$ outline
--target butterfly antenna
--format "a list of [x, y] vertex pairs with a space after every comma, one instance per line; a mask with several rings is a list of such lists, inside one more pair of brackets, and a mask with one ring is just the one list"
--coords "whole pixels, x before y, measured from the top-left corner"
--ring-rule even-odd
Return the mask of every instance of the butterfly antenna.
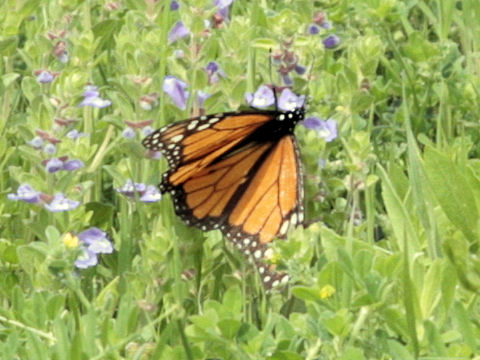
[[274, 98], [275, 111], [278, 111], [278, 103], [276, 91], [276, 87], [274, 84], [273, 79], [273, 75], [272, 67], [273, 69], [272, 60], [272, 48], [270, 48], [269, 51], [269, 72], [271, 84], [273, 92]]
[[310, 65], [310, 68], [308, 72], [307, 79], [307, 90], [304, 103], [304, 107], [306, 107], [308, 105], [308, 101], [310, 96], [310, 86], [313, 70], [314, 65], [315, 61], [315, 56], [313, 53], [312, 57], [312, 61]]

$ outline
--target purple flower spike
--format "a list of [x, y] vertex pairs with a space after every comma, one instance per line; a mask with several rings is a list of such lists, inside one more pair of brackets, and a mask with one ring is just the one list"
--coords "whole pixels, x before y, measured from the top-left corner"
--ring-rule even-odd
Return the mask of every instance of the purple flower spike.
[[63, 169], [64, 162], [61, 160], [57, 158], [52, 158], [47, 162], [45, 166], [47, 171], [50, 173], [53, 173]]
[[71, 160], [64, 162], [63, 166], [63, 170], [69, 171], [73, 171], [84, 167], [84, 163], [80, 160], [76, 159], [72, 159], [74, 160]]
[[41, 193], [32, 188], [29, 184], [24, 183], [19, 186], [15, 195], [15, 193], [11, 193], [7, 195], [8, 199], [16, 201], [20, 200], [24, 201], [28, 203], [38, 203], [40, 200], [40, 195]]
[[177, 40], [187, 36], [190, 34], [190, 30], [184, 26], [184, 25], [182, 21], [178, 21], [172, 28], [169, 33], [168, 35], [168, 39], [169, 45]]
[[166, 76], [163, 83], [163, 91], [168, 94], [177, 107], [185, 111], [186, 107], [189, 93], [186, 89], [188, 87], [187, 84], [173, 76]]
[[146, 190], [142, 196], [140, 197], [140, 201], [144, 202], [149, 203], [157, 202], [161, 200], [161, 194], [156, 186], [152, 185], [148, 185]]
[[49, 204], [45, 204], [44, 207], [48, 210], [52, 212], [59, 212], [68, 211], [72, 210], [76, 208], [80, 205], [80, 201], [75, 201], [67, 198], [62, 194], [61, 193], [57, 193], [54, 197], [54, 198]]
[[286, 88], [282, 92], [278, 100], [278, 106], [281, 110], [288, 111], [292, 111], [303, 106], [305, 101], [305, 95], [299, 96], [293, 93], [290, 89]]
[[265, 85], [261, 85], [254, 94], [248, 93], [245, 95], [246, 101], [250, 106], [257, 108], [263, 108], [268, 107], [274, 104], [275, 100], [273, 90], [269, 87]]
[[326, 142], [330, 142], [338, 137], [338, 127], [337, 122], [333, 119], [329, 119], [325, 121], [316, 117], [309, 117], [303, 121], [303, 124], [306, 128], [311, 129], [316, 131], [320, 137], [324, 138]]
[[331, 35], [329, 36], [323, 40], [323, 45], [324, 43], [325, 48], [330, 49], [334, 48], [338, 46], [340, 42], [340, 38], [338, 36], [334, 35]]
[[84, 248], [83, 247], [81, 255], [80, 254], [75, 262], [75, 265], [77, 268], [84, 269], [95, 266], [98, 262], [97, 255], [92, 251], [88, 249]]
[[107, 233], [95, 227], [93, 227], [80, 233], [78, 237], [84, 244], [88, 245], [87, 249], [92, 252], [96, 254], [105, 253], [112, 253], [114, 249], [112, 244], [108, 237]]

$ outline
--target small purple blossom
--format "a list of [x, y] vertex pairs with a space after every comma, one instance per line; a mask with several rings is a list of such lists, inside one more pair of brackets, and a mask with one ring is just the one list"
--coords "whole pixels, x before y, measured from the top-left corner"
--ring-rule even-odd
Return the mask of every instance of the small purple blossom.
[[84, 167], [84, 163], [80, 160], [76, 159], [72, 159], [72, 160], [65, 161], [63, 165], [63, 170], [69, 171], [73, 171]]
[[177, 40], [187, 36], [190, 34], [190, 29], [186, 28], [182, 21], [178, 21], [172, 28], [169, 33], [168, 35], [168, 39], [169, 45]]
[[197, 94], [198, 100], [199, 108], [203, 108], [204, 103], [206, 99], [208, 99], [211, 95], [211, 94], [201, 90], [199, 90]]
[[190, 93], [186, 90], [188, 86], [186, 83], [180, 80], [173, 76], [169, 76], [171, 75], [165, 77], [163, 84], [163, 91], [168, 94], [177, 107], [185, 111], [189, 94]]
[[96, 254], [104, 253], [112, 253], [114, 249], [112, 244], [108, 237], [107, 233], [95, 227], [86, 230], [82, 232], [77, 237], [86, 245], [88, 250]]
[[51, 158], [45, 165], [46, 170], [50, 173], [53, 173], [63, 169], [64, 162], [58, 158]]
[[282, 92], [278, 100], [278, 105], [279, 109], [286, 111], [292, 111], [303, 106], [305, 101], [305, 96], [303, 95], [299, 96], [292, 92], [290, 89], [286, 88]]
[[81, 137], [87, 136], [85, 135], [87, 134], [78, 131], [77, 129], [74, 129], [70, 131], [65, 135], [69, 138], [75, 140]]
[[84, 163], [80, 160], [76, 159], [68, 160], [65, 159], [67, 158], [52, 158], [46, 162], [45, 165], [46, 169], [49, 173], [53, 173], [61, 170], [72, 171], [76, 170], [80, 168], [84, 167]]
[[41, 137], [37, 136], [32, 139], [33, 140], [27, 141], [28, 144], [37, 150], [41, 148], [44, 142], [44, 141]]
[[47, 143], [43, 149], [44, 152], [49, 155], [54, 155], [56, 153], [57, 149], [55, 145], [50, 143], [48, 145]]
[[282, 78], [283, 82], [285, 85], [289, 86], [293, 84], [293, 81], [291, 77], [287, 74], [282, 74]]
[[53, 73], [47, 70], [41, 70], [37, 75], [37, 81], [44, 84], [47, 83], [51, 83], [54, 79], [55, 77]]
[[135, 130], [134, 130], [130, 127], [126, 127], [122, 132], [122, 136], [127, 139], [133, 139], [135, 136]]
[[308, 28], [308, 34], [313, 35], [315, 35], [319, 33], [320, 31], [320, 27], [318, 25], [314, 24], [310, 24]]
[[302, 75], [306, 72], [306, 67], [298, 64], [295, 67], [295, 72], [296, 70], [297, 74]]
[[89, 250], [86, 248], [81, 248], [81, 253], [78, 257], [74, 264], [77, 268], [84, 269], [91, 267], [92, 267], [98, 264], [98, 260], [97, 256], [93, 251]]
[[109, 100], [101, 98], [97, 87], [93, 85], [88, 85], [86, 86], [85, 86], [83, 95], [84, 97], [83, 101], [79, 104], [79, 107], [88, 106], [99, 108], [104, 108], [109, 106], [113, 103]]
[[326, 142], [330, 142], [338, 137], [338, 127], [337, 122], [333, 119], [329, 119], [325, 121], [319, 118], [315, 117], [310, 117], [305, 119], [302, 124], [307, 128], [317, 131], [318, 135], [323, 138], [324, 138]]
[[40, 197], [41, 193], [32, 188], [29, 184], [25, 183], [23, 183], [18, 187], [16, 195], [15, 193], [13, 193], [7, 194], [7, 198], [11, 200], [17, 201], [20, 200], [24, 201], [28, 203], [37, 203], [40, 201]]
[[180, 5], [178, 1], [172, 0], [174, 1], [171, 1], [170, 5], [170, 9], [171, 11], [175, 11], [179, 9]]
[[122, 187], [118, 188], [116, 188], [116, 191], [126, 196], [131, 197], [135, 197], [136, 192], [137, 193], [141, 194], [142, 193], [146, 190], [146, 185], [142, 183], [135, 183], [131, 180], [130, 179], [126, 181], [126, 182]]
[[261, 85], [255, 93], [247, 93], [245, 96], [246, 101], [250, 106], [258, 108], [265, 108], [270, 106], [274, 104], [275, 100], [274, 94], [272, 89], [265, 85]]
[[229, 19], [229, 13], [231, 4], [232, 6], [233, 0], [214, 0], [214, 5], [219, 8], [216, 14], [221, 16], [224, 19]]
[[48, 210], [52, 212], [59, 212], [68, 211], [72, 210], [76, 208], [80, 205], [80, 201], [75, 201], [67, 198], [61, 193], [57, 193], [54, 197], [54, 199], [48, 204], [44, 204], [44, 207]]
[[150, 203], [159, 201], [161, 198], [161, 194], [155, 186], [151, 185], [146, 185], [142, 183], [135, 183], [130, 179], [121, 187], [116, 189], [116, 191], [128, 197], [133, 198], [138, 194], [140, 201]]
[[143, 194], [140, 198], [140, 201], [144, 202], [149, 203], [157, 202], [161, 200], [161, 194], [156, 186], [152, 185], [148, 185], [145, 192]]
[[223, 71], [218, 63], [214, 61], [211, 61], [206, 65], [205, 70], [206, 71], [208, 76], [208, 80], [210, 84], [219, 82], [220, 77], [226, 78], [226, 73]]
[[154, 130], [151, 126], [147, 126], [142, 129], [142, 132], [145, 137], [146, 136], [150, 135]]
[[340, 42], [340, 38], [336, 35], [330, 35], [323, 40], [323, 45], [324, 43], [325, 48], [330, 49], [334, 48], [338, 46]]
[[332, 27], [332, 25], [330, 21], [324, 21], [321, 25], [322, 28], [326, 30], [330, 30]]

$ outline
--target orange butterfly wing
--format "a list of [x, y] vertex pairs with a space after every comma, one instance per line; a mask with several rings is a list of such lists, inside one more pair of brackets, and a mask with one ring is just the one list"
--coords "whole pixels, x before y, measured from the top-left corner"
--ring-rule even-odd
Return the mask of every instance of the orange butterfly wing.
[[[303, 181], [298, 149], [294, 136], [287, 134], [271, 141], [267, 141], [273, 126], [263, 135], [262, 130], [282, 115], [282, 121], [287, 114], [270, 111], [252, 113], [228, 113], [191, 119], [170, 125], [151, 134], [143, 142], [144, 146], [155, 151], [161, 150], [165, 155], [171, 169], [164, 174], [160, 188], [162, 192], [169, 192], [172, 196], [176, 213], [189, 225], [198, 227], [203, 230], [220, 229], [240, 249], [247, 255], [252, 255], [267, 289], [282, 281], [287, 279], [285, 275], [276, 272], [263, 261], [270, 256], [267, 244], [277, 237], [284, 237], [290, 226], [294, 226], [303, 222]], [[303, 112], [298, 117], [297, 121], [303, 119]]]

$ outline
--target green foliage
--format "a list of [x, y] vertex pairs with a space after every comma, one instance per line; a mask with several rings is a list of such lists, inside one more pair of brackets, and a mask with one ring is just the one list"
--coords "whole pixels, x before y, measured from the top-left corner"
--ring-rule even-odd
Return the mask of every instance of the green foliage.
[[[8, 0], [0, 3], [0, 325], [0, 358], [5, 359], [356, 359], [480, 359], [480, 248], [479, 244], [480, 174], [479, 149], [480, 87], [480, 2], [472, 0], [233, 1], [229, 21], [215, 24], [213, 0], [180, 1], [180, 10], [170, 11], [170, 1], [120, 1]], [[265, 294], [254, 268], [217, 232], [204, 233], [187, 227], [174, 215], [169, 196], [151, 204], [118, 193], [128, 178], [138, 183], [157, 184], [167, 164], [146, 159], [139, 128], [129, 140], [121, 135], [127, 124], [151, 121], [154, 128], [199, 113], [198, 91], [211, 93], [203, 106], [207, 113], [235, 110], [245, 105], [245, 94], [270, 81], [283, 86], [275, 64], [269, 65], [269, 50], [289, 49], [308, 74], [293, 77], [293, 91], [308, 95], [308, 115], [334, 119], [339, 125], [339, 137], [328, 143], [314, 131], [298, 125], [296, 132], [304, 162], [307, 218], [311, 225], [291, 230], [287, 241], [275, 241], [273, 262], [290, 276], [289, 288]], [[83, 270], [74, 265], [80, 254], [74, 235], [94, 226], [107, 232], [115, 246], [114, 254], [101, 254], [97, 265]], [[187, 82], [190, 95], [186, 110], [177, 108], [161, 87], [167, 74]], [[48, 172], [44, 164], [51, 158], [66, 156], [83, 161], [85, 167], [72, 171]], [[87, 84], [98, 86], [99, 96], [113, 102], [108, 108], [79, 107]], [[44, 207], [58, 191], [81, 203], [75, 210], [53, 213]], [[25, 182], [43, 194], [37, 204], [8, 199]], [[332, 26], [313, 36], [307, 33], [315, 12], [324, 11]], [[189, 36], [169, 43], [169, 30], [180, 20], [192, 31]], [[54, 156], [27, 143], [39, 134], [57, 146]], [[204, 68], [211, 61], [216, 61], [227, 75], [212, 83]], [[340, 36], [340, 45], [327, 50], [321, 41], [332, 33]], [[40, 83], [36, 76], [45, 69], [56, 76], [51, 83]], [[88, 135], [74, 140], [65, 135], [73, 128]], [[150, 109], [142, 104], [145, 96], [153, 98]]]

